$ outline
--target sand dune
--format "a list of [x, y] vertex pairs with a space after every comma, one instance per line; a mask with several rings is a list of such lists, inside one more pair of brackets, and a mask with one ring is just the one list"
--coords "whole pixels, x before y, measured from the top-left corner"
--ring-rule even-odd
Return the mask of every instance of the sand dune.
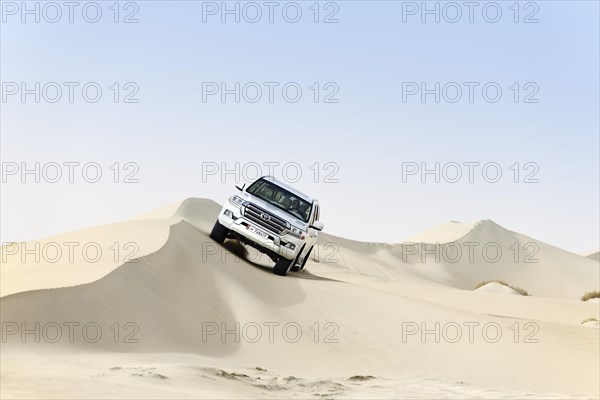
[[[82, 260], [58, 263], [22, 261], [18, 254], [2, 264], [2, 397], [97, 398], [102, 397], [287, 398], [291, 397], [404, 398], [586, 398], [599, 396], [599, 330], [580, 324], [585, 318], [600, 318], [600, 305], [578, 301], [583, 292], [598, 289], [599, 273], [596, 262], [505, 229], [491, 221], [455, 225], [418, 236], [421, 244], [363, 243], [323, 234], [306, 270], [284, 278], [272, 274], [270, 260], [251, 249], [245, 261], [207, 237], [220, 207], [210, 200], [188, 199], [173, 207], [126, 222], [84, 230], [44, 241], [86, 240], [109, 246], [113, 242], [133, 241], [139, 244], [139, 257], [120, 264], [108, 255], [91, 265]], [[451, 262], [451, 255], [428, 251], [422, 243], [453, 243], [454, 248], [493, 243], [510, 255], [493, 262], [483, 253]], [[509, 296], [494, 285], [472, 290], [479, 281], [501, 279], [531, 291], [532, 296]], [[533, 242], [536, 262], [527, 262], [521, 253], [516, 263], [510, 246], [522, 246]]]
[[96, 281], [129, 260], [133, 260], [156, 251], [167, 241], [170, 225], [179, 221], [173, 218], [132, 221], [100, 226], [55, 236], [37, 241], [4, 245], [1, 250], [2, 264], [0, 271], [0, 295], [3, 296], [24, 291], [72, 286]]
[[[597, 265], [594, 261], [504, 228], [489, 219], [465, 224], [450, 223], [419, 236], [421, 242], [407, 242], [393, 245], [385, 244], [375, 244], [340, 248], [339, 256], [341, 265], [361, 274], [377, 276], [385, 280], [420, 283], [435, 283], [460, 289], [473, 289], [478, 283], [488, 280], [502, 280], [525, 289], [536, 296], [571, 299], [579, 298], [585, 291], [594, 289], [600, 276]], [[342, 244], [348, 242], [332, 236], [324, 235], [323, 241]], [[370, 263], [363, 262], [365, 257], [372, 259]]]
[[599, 251], [595, 251], [585, 256], [586, 257], [596, 261], [600, 261], [600, 253]]
[[521, 296], [519, 295], [523, 295], [517, 291], [509, 286], [496, 282], [489, 282], [474, 290], [478, 292], [493, 293], [501, 294], [514, 295]]

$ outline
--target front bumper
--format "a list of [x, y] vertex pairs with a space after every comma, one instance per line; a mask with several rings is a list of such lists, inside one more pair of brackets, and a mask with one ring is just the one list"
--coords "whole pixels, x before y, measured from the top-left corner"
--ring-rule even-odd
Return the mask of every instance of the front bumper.
[[243, 216], [240, 208], [228, 203], [224, 206], [219, 214], [218, 219], [219, 223], [227, 228], [233, 233], [240, 236], [253, 243], [261, 250], [265, 249], [267, 253], [283, 257], [289, 260], [293, 260], [301, 250], [305, 241], [290, 234], [279, 235], [259, 225]]

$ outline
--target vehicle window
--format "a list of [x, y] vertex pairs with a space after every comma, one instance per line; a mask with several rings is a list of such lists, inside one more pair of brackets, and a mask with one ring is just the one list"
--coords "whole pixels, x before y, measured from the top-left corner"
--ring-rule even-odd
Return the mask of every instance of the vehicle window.
[[307, 223], [309, 221], [312, 209], [311, 203], [292, 193], [265, 179], [260, 179], [253, 183], [247, 190], [247, 192], [260, 198], [296, 217]]

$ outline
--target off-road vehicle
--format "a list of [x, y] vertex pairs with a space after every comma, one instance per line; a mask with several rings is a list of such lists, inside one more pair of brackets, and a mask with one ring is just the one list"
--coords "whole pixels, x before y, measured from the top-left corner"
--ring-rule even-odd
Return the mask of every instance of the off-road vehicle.
[[318, 232], [325, 227], [319, 220], [319, 202], [269, 175], [258, 179], [246, 188], [237, 186], [239, 193], [230, 197], [223, 207], [210, 234], [211, 238], [221, 244], [228, 238], [234, 238], [265, 253], [275, 262], [274, 274], [285, 276], [290, 270], [298, 271], [304, 268], [317, 239]]

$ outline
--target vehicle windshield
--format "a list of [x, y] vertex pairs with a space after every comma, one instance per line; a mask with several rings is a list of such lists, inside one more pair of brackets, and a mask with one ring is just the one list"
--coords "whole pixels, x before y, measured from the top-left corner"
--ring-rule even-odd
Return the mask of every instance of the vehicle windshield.
[[308, 222], [311, 212], [312, 204], [298, 196], [265, 179], [260, 179], [253, 183], [247, 190], [247, 192], [268, 202], [278, 208], [287, 212], [295, 217], [300, 219], [305, 222]]

